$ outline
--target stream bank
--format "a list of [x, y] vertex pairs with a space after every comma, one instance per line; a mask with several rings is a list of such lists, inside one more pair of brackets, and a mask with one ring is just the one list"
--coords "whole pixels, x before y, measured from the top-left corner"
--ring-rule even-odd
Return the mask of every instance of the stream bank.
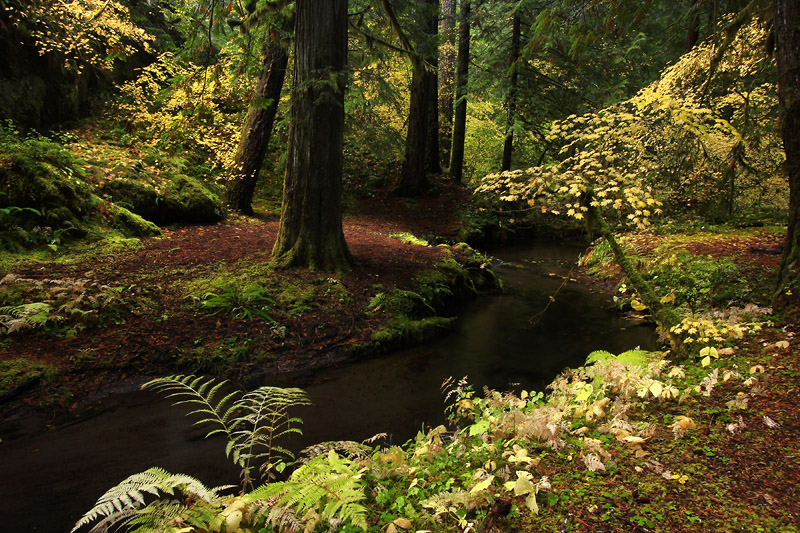
[[[475, 387], [541, 389], [564, 367], [581, 364], [589, 351], [601, 348], [616, 352], [636, 346], [655, 348], [652, 328], [623, 319], [611, 309], [610, 296], [570, 280], [570, 270], [580, 249], [549, 244], [505, 250], [497, 264], [506, 285], [505, 293], [481, 299], [465, 308], [452, 333], [440, 339], [385, 356], [373, 357], [304, 374], [286, 385], [303, 387], [315, 405], [297, 414], [304, 420], [304, 437], [286, 443], [295, 450], [318, 442], [334, 440], [360, 440], [387, 431], [391, 443], [401, 444], [425, 427], [439, 425], [444, 419], [444, 403], [439, 388], [444, 378], [468, 375]], [[210, 484], [236, 482], [237, 472], [224, 457], [222, 439], [202, 439], [204, 431], [192, 426], [180, 407], [170, 407], [170, 402], [147, 391], [128, 391], [103, 400], [92, 412], [70, 424], [36, 435], [21, 436], [3, 443], [6, 475], [0, 485], [0, 499], [14, 512], [11, 530], [62, 531], [70, 527], [104, 490], [130, 474], [157, 465], [173, 472], [185, 472]], [[44, 521], [40, 501], [33, 494], [50, 501]], [[533, 324], [531, 320], [547, 306], [547, 311]]]

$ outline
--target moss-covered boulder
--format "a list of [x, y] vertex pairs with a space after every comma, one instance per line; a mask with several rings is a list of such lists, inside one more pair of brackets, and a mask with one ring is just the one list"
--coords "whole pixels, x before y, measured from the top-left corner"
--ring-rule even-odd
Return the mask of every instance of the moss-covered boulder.
[[117, 229], [125, 235], [138, 237], [158, 235], [160, 231], [157, 226], [144, 220], [122, 207], [109, 204], [92, 193], [89, 186], [77, 176], [78, 168], [70, 164], [56, 161], [36, 160], [29, 154], [19, 152], [0, 156], [0, 207], [3, 211], [0, 220], [0, 232], [13, 227], [32, 232], [36, 228], [50, 228], [51, 234], [74, 238], [86, 235], [89, 226], [94, 223], [107, 224]]
[[0, 208], [18, 208], [6, 220], [6, 224], [11, 223], [27, 228], [35, 226], [46, 226], [58, 230], [72, 228], [75, 233], [85, 234], [84, 222], [91, 212], [95, 211], [89, 187], [79, 179], [72, 177], [68, 171], [48, 162], [29, 159], [3, 158], [0, 162]]
[[223, 207], [221, 199], [195, 179], [182, 174], [175, 174], [155, 185], [151, 180], [131, 175], [109, 181], [101, 186], [100, 192], [113, 200], [115, 204], [120, 205], [148, 220], [160, 225], [179, 223], [215, 223], [223, 218]]
[[127, 237], [141, 237], [156, 236], [161, 234], [159, 227], [155, 224], [147, 220], [125, 208], [114, 204], [110, 204], [109, 212], [111, 216], [111, 221], [110, 225]]

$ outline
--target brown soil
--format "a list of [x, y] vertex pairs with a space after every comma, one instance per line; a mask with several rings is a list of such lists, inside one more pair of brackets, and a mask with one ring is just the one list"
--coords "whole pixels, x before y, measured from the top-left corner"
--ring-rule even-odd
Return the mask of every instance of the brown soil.
[[343, 230], [355, 263], [350, 272], [338, 273], [292, 269], [275, 272], [272, 281], [277, 287], [285, 283], [303, 287], [342, 284], [352, 298], [344, 302], [318, 288], [310, 309], [300, 314], [276, 313], [276, 324], [261, 319], [235, 320], [221, 314], [211, 316], [199, 310], [182, 292], [180, 283], [212, 274], [222, 266], [268, 262], [279, 224], [276, 216], [241, 217], [235, 215], [215, 226], [189, 226], [164, 229], [163, 236], [145, 240], [142, 248], [109, 255], [100, 249], [88, 262], [78, 264], [40, 263], [15, 272], [19, 277], [37, 279], [90, 278], [103, 285], [124, 287], [129, 303], [119, 324], [88, 328], [71, 338], [41, 335], [29, 330], [0, 346], [0, 360], [24, 357], [57, 368], [57, 379], [46, 386], [35, 386], [0, 406], [0, 417], [7, 418], [26, 412], [31, 405], [47, 404], [54, 408], [79, 407], [81, 399], [120, 382], [177, 371], [194, 374], [192, 367], [175, 366], [175, 356], [222, 343], [247, 340], [247, 356], [231, 365], [212, 369], [244, 384], [256, 373], [276, 375], [322, 367], [360, 355], [370, 349], [372, 333], [389, 319], [383, 314], [368, 311], [368, 300], [378, 292], [399, 288], [413, 290], [416, 275], [433, 267], [446, 253], [439, 247], [406, 244], [390, 235], [406, 232], [419, 236], [434, 234], [444, 239], [453, 239], [456, 233], [455, 210], [468, 193], [462, 188], [448, 187], [441, 195], [411, 203], [383, 196], [365, 201], [359, 208], [359, 214], [345, 217]]

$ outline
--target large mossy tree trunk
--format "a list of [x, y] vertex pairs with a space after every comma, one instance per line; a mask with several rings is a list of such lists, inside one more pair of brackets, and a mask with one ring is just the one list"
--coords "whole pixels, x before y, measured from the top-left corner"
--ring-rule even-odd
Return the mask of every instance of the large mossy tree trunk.
[[774, 0], [774, 28], [778, 74], [778, 84], [781, 114], [781, 131], [786, 158], [786, 170], [788, 175], [790, 190], [788, 225], [778, 274], [778, 292], [784, 295], [791, 290], [800, 294], [800, 220], [800, 3], [796, 0]]
[[513, 127], [516, 119], [517, 90], [520, 54], [521, 24], [519, 13], [515, 11], [513, 16], [512, 27], [512, 37], [510, 63], [510, 72], [509, 87], [506, 100], [507, 114], [506, 132], [501, 167], [502, 172], [511, 170], [511, 163], [513, 148], [514, 131]]
[[467, 91], [468, 72], [470, 51], [470, 0], [461, 0], [459, 19], [458, 60], [457, 58], [455, 116], [453, 130], [453, 135], [449, 170], [452, 180], [461, 184], [463, 177], [463, 171], [464, 149], [466, 129]]
[[[232, 174], [226, 185], [227, 201], [230, 208], [249, 215], [253, 213], [252, 202], [260, 170], [263, 164], [272, 132], [288, 63], [289, 52], [285, 45], [281, 35], [272, 34], [270, 41], [265, 45], [263, 67], [242, 130], [238, 147], [235, 156]], [[284, 25], [282, 33], [288, 32], [292, 25], [288, 20]]]
[[295, 51], [291, 125], [279, 231], [273, 251], [274, 262], [279, 266], [288, 267], [295, 266], [329, 270], [347, 270], [351, 263], [351, 258], [342, 230], [342, 182], [344, 111], [343, 99], [347, 74], [345, 69], [347, 54], [347, 0], [297, 0], [295, 20]]

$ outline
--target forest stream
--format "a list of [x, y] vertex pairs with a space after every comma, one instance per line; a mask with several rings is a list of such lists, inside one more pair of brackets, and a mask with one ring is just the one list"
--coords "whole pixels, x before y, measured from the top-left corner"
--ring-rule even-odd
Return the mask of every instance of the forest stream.
[[[314, 404], [297, 413], [304, 420], [303, 436], [288, 444], [293, 450], [322, 441], [363, 439], [384, 431], [392, 444], [402, 444], [420, 430], [444, 422], [444, 396], [439, 388], [446, 378], [467, 376], [475, 388], [542, 390], [563, 368], [581, 365], [590, 351], [602, 349], [615, 353], [638, 347], [653, 349], [657, 346], [653, 328], [618, 315], [608, 294], [567, 280], [579, 250], [576, 246], [542, 243], [505, 249], [495, 253], [495, 268], [505, 282], [504, 294], [482, 298], [464, 309], [455, 331], [437, 341], [386, 356], [319, 371], [294, 385], [303, 387]], [[194, 427], [183, 409], [149, 391], [135, 390], [112, 395], [94, 414], [42, 433], [25, 431], [26, 421], [18, 422], [12, 439], [2, 436], [0, 496], [5, 531], [67, 532], [103, 492], [129, 475], [156, 466], [194, 476], [210, 486], [238, 482], [238, 472], [225, 457], [222, 438], [203, 439], [206, 430]]]

